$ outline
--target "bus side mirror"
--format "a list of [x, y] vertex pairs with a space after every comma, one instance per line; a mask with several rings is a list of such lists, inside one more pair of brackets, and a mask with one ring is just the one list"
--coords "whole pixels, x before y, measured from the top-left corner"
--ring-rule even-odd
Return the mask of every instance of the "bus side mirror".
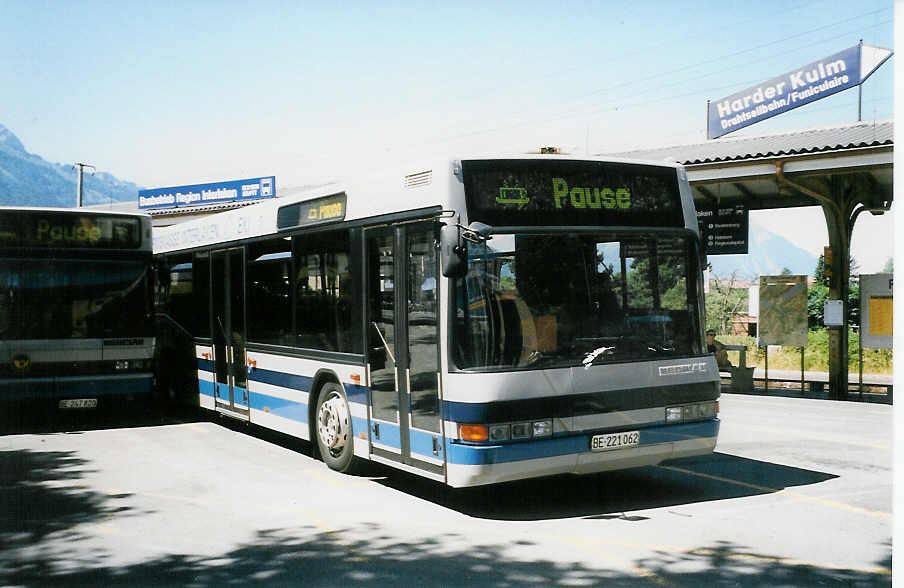
[[441, 227], [440, 234], [440, 251], [442, 274], [446, 277], [454, 278], [464, 276], [467, 270], [467, 245], [461, 234], [461, 229], [459, 225], [455, 224], [446, 224]]

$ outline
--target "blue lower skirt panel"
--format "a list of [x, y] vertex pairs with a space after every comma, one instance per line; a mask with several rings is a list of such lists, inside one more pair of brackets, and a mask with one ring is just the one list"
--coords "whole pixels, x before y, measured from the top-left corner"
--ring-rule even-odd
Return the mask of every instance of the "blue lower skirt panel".
[[[468, 445], [450, 441], [447, 445], [449, 463], [464, 465], [489, 465], [585, 453], [590, 451], [591, 434], [580, 435], [500, 445]], [[658, 426], [639, 430], [640, 436], [640, 447], [687, 440], [717, 437], [719, 429], [719, 419], [699, 423]]]
[[16, 401], [44, 399], [59, 399], [150, 396], [152, 391], [153, 375], [146, 373], [107, 376], [71, 377], [20, 379], [0, 379], [0, 401]]

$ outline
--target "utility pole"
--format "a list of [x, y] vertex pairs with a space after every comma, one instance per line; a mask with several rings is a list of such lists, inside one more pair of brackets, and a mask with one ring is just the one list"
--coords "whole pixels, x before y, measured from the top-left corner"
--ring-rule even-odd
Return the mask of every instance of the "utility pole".
[[74, 165], [78, 168], [77, 185], [77, 203], [76, 208], [82, 208], [83, 186], [83, 170], [86, 166], [92, 169], [92, 171], [96, 171], [95, 166], [89, 164], [81, 163], [77, 163]]
[[[858, 86], [858, 122], [862, 122], [862, 92], [863, 80]], [[860, 38], [859, 45], [859, 59], [862, 61], [863, 40]]]

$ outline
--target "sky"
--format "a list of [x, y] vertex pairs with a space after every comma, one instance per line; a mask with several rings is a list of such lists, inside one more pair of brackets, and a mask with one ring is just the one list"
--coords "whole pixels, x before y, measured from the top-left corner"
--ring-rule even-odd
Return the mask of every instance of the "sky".
[[[320, 183], [424, 155], [463, 156], [493, 152], [524, 153], [550, 144], [577, 155], [705, 142], [706, 100], [716, 100], [862, 42], [893, 49], [895, 6], [891, 0], [633, 1], [564, 1], [348, 2], [206, 1], [185, 2], [0, 0], [0, 122], [18, 136], [29, 151], [54, 162], [83, 162], [148, 188], [276, 175], [278, 187]], [[855, 88], [728, 135], [738, 137], [856, 122], [858, 93]], [[817, 209], [752, 213], [752, 220], [818, 256], [828, 241], [821, 210]], [[863, 273], [879, 272], [892, 254], [894, 211], [882, 217], [859, 216], [851, 247]], [[892, 118], [894, 57], [862, 85], [863, 120]]]

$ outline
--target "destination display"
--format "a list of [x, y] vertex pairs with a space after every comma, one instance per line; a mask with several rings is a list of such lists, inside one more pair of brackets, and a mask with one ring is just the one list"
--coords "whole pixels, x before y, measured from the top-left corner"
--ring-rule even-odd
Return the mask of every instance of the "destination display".
[[476, 160], [462, 162], [462, 171], [470, 222], [477, 221], [496, 226], [644, 226], [681, 227], [685, 225], [679, 194], [677, 171], [673, 168], [605, 162], [516, 160]]
[[9, 247], [71, 247], [125, 249], [132, 249], [141, 247], [141, 231], [140, 222], [137, 218], [110, 216], [75, 215], [64, 213], [29, 211], [0, 211], [0, 246]]
[[280, 230], [340, 221], [345, 219], [347, 199], [345, 192], [286, 206], [279, 209], [277, 216], [277, 226]]
[[275, 197], [275, 175], [266, 177], [184, 186], [139, 190], [139, 209], [156, 209], [215, 204], [227, 202], [255, 200]]

